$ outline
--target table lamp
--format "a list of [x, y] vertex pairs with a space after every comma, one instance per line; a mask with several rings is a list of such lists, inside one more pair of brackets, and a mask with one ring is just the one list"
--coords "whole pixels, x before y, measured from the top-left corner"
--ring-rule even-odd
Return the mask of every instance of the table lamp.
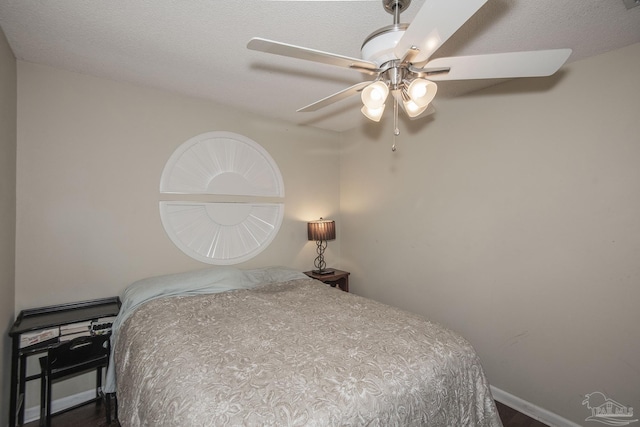
[[330, 269], [326, 269], [326, 264], [324, 260], [324, 250], [326, 249], [328, 240], [333, 240], [336, 238], [335, 225], [335, 221], [331, 220], [327, 220], [320, 218], [320, 220], [308, 222], [308, 240], [312, 241], [316, 241], [317, 247], [317, 256], [314, 261], [314, 265], [316, 269], [313, 273], [322, 275], [325, 274], [331, 274], [336, 270]]

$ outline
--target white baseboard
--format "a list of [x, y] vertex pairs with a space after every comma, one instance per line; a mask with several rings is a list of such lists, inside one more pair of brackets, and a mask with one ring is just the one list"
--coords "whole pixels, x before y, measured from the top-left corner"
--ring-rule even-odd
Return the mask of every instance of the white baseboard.
[[[96, 389], [92, 389], [52, 401], [51, 407], [53, 413], [66, 409], [87, 401], [95, 397]], [[25, 423], [31, 422], [40, 419], [40, 406], [25, 408]]]
[[[491, 391], [494, 399], [528, 416], [552, 427], [581, 427], [580, 425], [566, 419], [556, 414], [491, 385]], [[92, 389], [52, 401], [52, 412], [55, 412], [72, 407], [95, 397], [95, 390]], [[25, 409], [25, 423], [34, 421], [39, 419], [40, 415], [40, 409], [38, 406]]]
[[583, 427], [556, 414], [513, 395], [493, 386], [490, 386], [493, 397], [495, 400], [508, 406], [528, 416], [552, 427]]

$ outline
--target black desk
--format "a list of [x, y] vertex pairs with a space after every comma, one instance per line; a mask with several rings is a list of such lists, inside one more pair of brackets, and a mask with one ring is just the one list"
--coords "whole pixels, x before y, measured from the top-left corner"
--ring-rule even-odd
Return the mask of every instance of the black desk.
[[12, 341], [11, 381], [10, 400], [9, 427], [23, 424], [24, 420], [25, 389], [27, 380], [40, 379], [40, 375], [26, 376], [26, 358], [31, 355], [46, 352], [48, 348], [58, 343], [58, 338], [42, 342], [26, 347], [20, 348], [21, 335], [30, 332], [48, 329], [79, 322], [114, 316], [118, 314], [121, 304], [119, 297], [112, 297], [102, 299], [24, 310], [20, 312], [9, 333]]

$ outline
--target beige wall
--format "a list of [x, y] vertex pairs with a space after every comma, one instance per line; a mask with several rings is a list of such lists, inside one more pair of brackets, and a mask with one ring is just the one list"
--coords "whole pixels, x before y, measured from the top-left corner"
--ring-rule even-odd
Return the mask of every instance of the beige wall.
[[[207, 267], [183, 254], [167, 237], [159, 219], [159, 179], [165, 163], [176, 148], [189, 138], [208, 131], [221, 130], [242, 134], [261, 144], [272, 156], [281, 170], [285, 185], [285, 217], [279, 234], [266, 250], [240, 267], [284, 265], [300, 269], [311, 269], [315, 255], [315, 244], [306, 240], [306, 221], [322, 216], [337, 218], [339, 179], [338, 148], [335, 133], [300, 128], [293, 125], [269, 121], [204, 101], [18, 61], [18, 169], [17, 188], [16, 309], [116, 295], [130, 282], [148, 276]], [[338, 261], [339, 240], [329, 245], [328, 261]]]
[[[285, 216], [278, 235], [267, 249], [251, 260], [239, 265], [242, 269], [270, 265], [283, 265], [303, 270], [312, 269], [316, 244], [307, 241], [306, 222], [323, 216], [336, 219], [339, 228], [339, 155], [336, 134], [270, 121], [201, 100], [115, 82], [18, 61], [18, 123], [15, 312], [25, 308], [118, 295], [130, 282], [149, 276], [207, 267], [183, 254], [168, 238], [160, 222], [158, 202], [171, 199], [159, 194], [159, 179], [165, 163], [176, 148], [189, 138], [205, 132], [220, 130], [242, 134], [261, 144], [275, 160], [282, 173], [285, 186]], [[54, 388], [54, 399], [91, 389], [93, 381], [90, 376], [63, 382]], [[33, 381], [28, 388], [26, 408], [38, 405], [38, 383]], [[327, 250], [327, 262], [338, 264], [340, 243], [336, 239]]]
[[581, 403], [586, 393], [599, 391], [625, 405], [640, 408], [640, 121], [638, 115], [640, 44], [569, 65], [559, 77], [513, 81], [479, 93], [447, 101], [437, 99], [434, 120], [402, 124], [397, 153], [391, 153], [392, 131], [388, 121], [380, 128], [359, 129], [344, 135], [349, 147], [341, 158], [342, 263], [352, 271], [352, 291], [426, 315], [464, 334], [479, 351], [490, 380], [496, 387], [582, 425], [590, 413]]
[[[14, 320], [14, 270], [15, 260], [16, 186], [16, 93], [17, 89], [16, 74], [16, 61], [0, 28], [0, 318], [2, 323], [1, 332], [0, 369], [7, 374], [10, 370], [10, 341], [7, 334]], [[9, 387], [9, 375], [3, 374], [0, 386], [0, 424], [5, 425], [8, 419]]]

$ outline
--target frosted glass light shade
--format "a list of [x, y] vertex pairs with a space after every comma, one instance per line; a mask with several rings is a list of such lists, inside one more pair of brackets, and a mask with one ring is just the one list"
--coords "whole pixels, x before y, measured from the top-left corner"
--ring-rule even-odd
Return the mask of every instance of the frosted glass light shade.
[[370, 108], [365, 105], [362, 107], [361, 111], [365, 117], [366, 117], [373, 121], [378, 122], [379, 122], [383, 114], [385, 107], [384, 103], [381, 107], [377, 108]]
[[425, 111], [428, 106], [428, 105], [423, 106], [419, 106], [418, 104], [411, 100], [407, 100], [409, 101], [403, 101], [404, 108], [407, 115], [412, 118], [416, 117]]
[[407, 89], [407, 93], [412, 101], [419, 107], [426, 107], [434, 98], [437, 92], [437, 86], [435, 83], [425, 79], [417, 78], [412, 81], [409, 85]]
[[367, 86], [362, 90], [361, 97], [363, 104], [369, 108], [372, 109], [380, 108], [384, 105], [389, 92], [389, 88], [383, 81], [377, 81]]

